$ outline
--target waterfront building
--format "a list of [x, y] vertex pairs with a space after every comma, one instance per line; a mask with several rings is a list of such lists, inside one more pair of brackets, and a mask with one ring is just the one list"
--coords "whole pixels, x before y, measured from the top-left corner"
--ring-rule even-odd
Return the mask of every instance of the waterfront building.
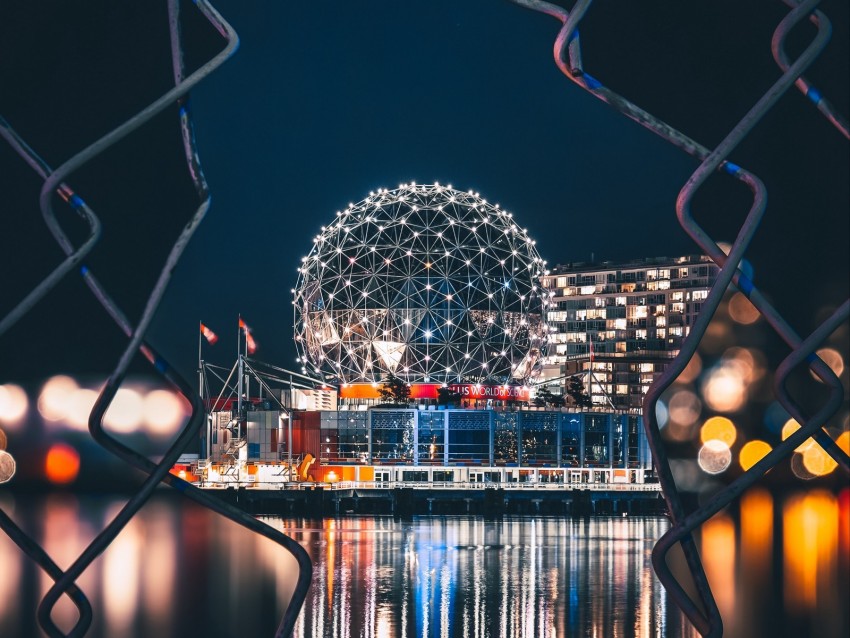
[[[571, 264], [548, 271], [529, 234], [508, 211], [474, 193], [436, 184], [408, 183], [394, 190], [380, 189], [338, 213], [314, 238], [312, 250], [302, 259], [293, 298], [293, 323], [300, 373], [273, 366], [264, 378], [256, 361], [240, 357], [229, 377], [240, 382], [209, 406], [209, 425], [195, 472], [206, 484], [268, 486], [293, 481], [439, 482], [444, 483], [643, 483], [652, 480], [652, 465], [639, 411], [640, 399], [652, 377], [678, 350], [717, 271], [713, 263], [700, 257], [597, 265]], [[571, 405], [534, 396], [542, 382], [550, 382], [562, 396], [566, 377], [586, 373], [591, 405]], [[266, 394], [263, 398], [251, 399], [251, 386]], [[393, 397], [386, 389], [392, 384], [404, 391]], [[261, 382], [252, 385], [249, 372]]]
[[576, 375], [581, 378], [594, 406], [620, 410], [639, 410], [648, 387], [678, 353], [697, 317], [719, 270], [718, 266], [706, 256], [686, 256], [673, 258], [659, 257], [624, 262], [570, 263], [551, 268], [541, 280], [549, 299], [546, 315], [549, 333], [547, 353], [543, 360], [542, 379], [554, 394], [564, 394], [569, 379]]
[[272, 487], [297, 477], [317, 482], [354, 481], [469, 483], [557, 483], [592, 484], [643, 483], [652, 478], [651, 458], [639, 414], [599, 410], [477, 409], [435, 409], [434, 405], [291, 412], [291, 418], [282, 418], [278, 411], [247, 409], [244, 419], [245, 443], [232, 439], [233, 419], [229, 410], [214, 414], [211, 453], [205, 464], [205, 480], [212, 485], [247, 484], [257, 488]]

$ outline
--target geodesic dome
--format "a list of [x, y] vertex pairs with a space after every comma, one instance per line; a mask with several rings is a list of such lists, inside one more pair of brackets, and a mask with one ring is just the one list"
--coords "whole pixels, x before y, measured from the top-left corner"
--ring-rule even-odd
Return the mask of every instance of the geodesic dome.
[[546, 329], [541, 310], [545, 302], [539, 281], [545, 266], [526, 230], [518, 227], [511, 214], [487, 202], [476, 193], [453, 190], [451, 186], [403, 184], [396, 190], [379, 189], [357, 204], [350, 204], [329, 226], [323, 226], [308, 256], [303, 258], [294, 295], [296, 345], [305, 369], [332, 375], [344, 382], [379, 381], [389, 373], [413, 382], [493, 381], [501, 383], [528, 378], [545, 342]]

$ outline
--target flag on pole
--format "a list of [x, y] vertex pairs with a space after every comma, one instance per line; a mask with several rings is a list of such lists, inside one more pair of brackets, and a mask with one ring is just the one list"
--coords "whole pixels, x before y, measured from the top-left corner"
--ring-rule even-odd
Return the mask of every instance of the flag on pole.
[[253, 354], [257, 348], [257, 344], [252, 335], [250, 329], [241, 317], [239, 319], [239, 327], [244, 331], [246, 339], [246, 348], [248, 354]]
[[589, 343], [589, 355], [590, 361], [592, 364], [594, 360], [593, 343], [592, 338], [590, 338]]
[[201, 323], [200, 328], [201, 333], [206, 339], [210, 345], [214, 345], [218, 340], [218, 336], [208, 327]]

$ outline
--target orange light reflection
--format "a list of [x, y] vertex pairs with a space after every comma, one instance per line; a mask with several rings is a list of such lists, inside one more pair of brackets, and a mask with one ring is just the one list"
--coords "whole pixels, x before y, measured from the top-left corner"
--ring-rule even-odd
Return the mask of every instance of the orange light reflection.
[[799, 612], [815, 610], [821, 597], [833, 588], [834, 580], [831, 573], [835, 563], [838, 535], [838, 509], [834, 496], [822, 490], [815, 490], [809, 493], [792, 497], [786, 502], [783, 513], [784, 537], [783, 549], [785, 570], [784, 590], [786, 604], [790, 610]]
[[731, 518], [723, 513], [719, 513], [703, 525], [702, 532], [701, 552], [705, 565], [705, 571], [722, 617], [731, 619], [735, 610], [736, 586], [735, 570], [736, 558], [735, 525]]

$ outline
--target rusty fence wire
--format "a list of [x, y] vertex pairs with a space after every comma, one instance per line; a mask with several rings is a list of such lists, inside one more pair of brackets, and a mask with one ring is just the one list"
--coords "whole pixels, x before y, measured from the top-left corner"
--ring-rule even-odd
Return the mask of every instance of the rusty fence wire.
[[[843, 137], [848, 138], [847, 121], [803, 74], [828, 43], [831, 32], [830, 19], [817, 9], [818, 0], [785, 0], [791, 10], [775, 29], [770, 47], [782, 74], [715, 148], [709, 149], [618, 94], [584, 70], [578, 28], [593, 0], [578, 0], [569, 11], [553, 3], [540, 0], [510, 0], [516, 4], [549, 15], [563, 23], [554, 43], [554, 60], [564, 75], [588, 92], [701, 162], [680, 192], [675, 206], [679, 223], [698, 246], [722, 268], [679, 355], [651, 386], [644, 403], [644, 424], [671, 519], [671, 528], [657, 541], [652, 554], [655, 571], [671, 597], [703, 636], [722, 636], [723, 623], [702, 564], [692, 533], [711, 517], [732, 502], [811, 436], [836, 462], [844, 472], [850, 474], [850, 459], [822, 427], [841, 407], [845, 396], [842, 384], [830, 367], [815, 353], [819, 345], [850, 317], [850, 300], [845, 302], [806, 338], [801, 338], [741, 268], [744, 257], [766, 211], [767, 191], [762, 181], [753, 173], [729, 160], [734, 150], [783, 95], [795, 85]], [[672, 385], [693, 357], [728, 288], [733, 285], [746, 296], [791, 350], [775, 373], [775, 392], [780, 403], [802, 426], [743, 474], [695, 510], [687, 514], [674, 479], [656, 415], [656, 406], [663, 392]], [[711, 175], [718, 172], [740, 182], [749, 189], [753, 201], [728, 254], [694, 219], [690, 208], [696, 193]], [[785, 388], [789, 374], [804, 363], [831, 391], [827, 400], [814, 414], [806, 414]], [[700, 601], [693, 601], [667, 564], [667, 554], [677, 543], [681, 546]], [[796, 60], [790, 62], [784, 45], [790, 30], [806, 19], [816, 27], [816, 34]]]
[[[40, 603], [37, 614], [40, 626], [51, 637], [85, 635], [92, 622], [92, 607], [76, 581], [146, 503], [159, 483], [163, 482], [192, 500], [279, 544], [294, 556], [298, 565], [295, 589], [290, 603], [277, 628], [276, 636], [290, 636], [311, 583], [312, 565], [306, 551], [290, 537], [168, 472], [187, 445], [196, 439], [204, 418], [204, 409], [199, 393], [144, 339], [178, 261], [210, 206], [210, 196], [195, 143], [189, 101], [189, 91], [233, 55], [239, 44], [237, 33], [206, 0], [195, 0], [197, 9], [227, 43], [221, 51], [189, 75], [185, 75], [181, 37], [179, 0], [167, 0], [174, 87], [117, 127], [53, 169], [21, 138], [7, 121], [0, 115], [0, 134], [44, 181], [40, 194], [40, 207], [47, 227], [67, 257], [0, 321], [0, 336], [19, 321], [64, 278], [75, 271], [79, 272], [91, 292], [128, 338], [127, 345], [98, 398], [89, 418], [89, 430], [95, 441], [130, 465], [147, 473], [147, 478], [119, 512], [66, 570], [60, 569], [47, 553], [0, 508], [0, 527], [54, 582]], [[133, 325], [85, 263], [85, 258], [101, 237], [101, 224], [96, 214], [66, 181], [70, 175], [174, 104], [179, 107], [179, 123], [188, 170], [199, 200], [198, 206], [173, 245], [137, 324]], [[141, 353], [159, 374], [187, 399], [193, 410], [188, 422], [158, 463], [110, 436], [103, 428], [103, 417], [117, 393], [137, 352]], [[88, 224], [89, 234], [81, 244], [75, 245], [64, 232], [54, 209], [55, 194]], [[63, 595], [68, 596], [80, 613], [77, 622], [66, 635], [52, 620], [51, 611]]]

